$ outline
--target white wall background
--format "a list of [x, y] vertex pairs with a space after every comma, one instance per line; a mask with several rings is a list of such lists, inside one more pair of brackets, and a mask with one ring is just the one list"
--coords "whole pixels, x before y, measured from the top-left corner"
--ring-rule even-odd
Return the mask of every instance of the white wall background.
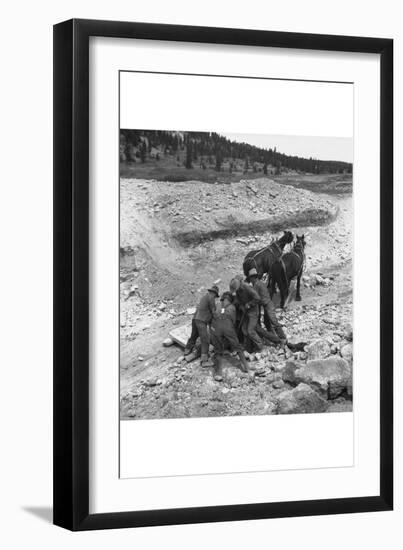
[[397, 340], [402, 328], [402, 292], [395, 288], [396, 320], [395, 378], [396, 396], [396, 495], [394, 512], [219, 524], [180, 526], [72, 534], [50, 524], [52, 443], [51, 377], [52, 363], [51, 299], [52, 225], [52, 24], [73, 17], [250, 28], [287, 31], [390, 37], [395, 39], [395, 176], [396, 256], [395, 281], [403, 278], [402, 241], [403, 224], [397, 213], [403, 207], [402, 166], [399, 153], [403, 146], [402, 105], [398, 98], [403, 97], [403, 39], [401, 3], [396, 0], [385, 0], [381, 3], [364, 0], [339, 0], [331, 3], [318, 0], [248, 0], [204, 0], [197, 3], [187, 0], [115, 1], [66, 0], [55, 2], [40, 0], [33, 2], [17, 0], [2, 7], [0, 113], [1, 149], [0, 225], [2, 261], [0, 293], [1, 323], [0, 397], [1, 419], [0, 516], [2, 520], [0, 543], [6, 549], [29, 547], [46, 549], [85, 548], [96, 545], [98, 549], [114, 547], [197, 549], [228, 547], [236, 549], [268, 547], [320, 549], [399, 547], [403, 517], [403, 484], [400, 466], [403, 460], [401, 376], [399, 363], [403, 352], [402, 339]]

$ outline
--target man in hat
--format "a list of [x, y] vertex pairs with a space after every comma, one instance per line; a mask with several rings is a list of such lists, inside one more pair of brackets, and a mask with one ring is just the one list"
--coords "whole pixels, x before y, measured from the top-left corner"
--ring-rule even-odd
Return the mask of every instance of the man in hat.
[[266, 332], [263, 327], [259, 327], [258, 332], [274, 343], [286, 344], [286, 337], [282, 327], [278, 321], [273, 303], [270, 297], [268, 289], [265, 283], [259, 279], [256, 268], [252, 268], [248, 274], [248, 280], [250, 280], [253, 288], [259, 296], [261, 306], [263, 307], [264, 313], [264, 320], [266, 327], [272, 329]]
[[262, 341], [256, 330], [259, 319], [259, 306], [260, 300], [259, 296], [252, 287], [237, 278], [233, 278], [230, 283], [230, 292], [235, 297], [237, 305], [238, 305], [242, 313], [242, 330], [245, 336], [248, 336], [257, 349], [261, 351], [263, 347]]
[[241, 370], [244, 372], [249, 372], [248, 365], [243, 350], [239, 341], [235, 330], [236, 310], [233, 304], [233, 295], [229, 292], [224, 292], [220, 298], [221, 306], [214, 315], [211, 328], [212, 343], [214, 347], [216, 361], [214, 378], [218, 381], [222, 381], [222, 358], [226, 345], [229, 344], [232, 350], [237, 352], [239, 358], [241, 363]]
[[192, 351], [195, 345], [197, 338], [200, 337], [201, 347], [201, 363], [203, 367], [209, 367], [214, 366], [213, 362], [208, 357], [209, 342], [208, 325], [210, 325], [216, 310], [215, 300], [219, 295], [219, 288], [214, 284], [201, 299], [198, 305], [194, 316], [192, 320], [192, 330], [191, 335], [186, 345], [184, 354], [189, 355]]

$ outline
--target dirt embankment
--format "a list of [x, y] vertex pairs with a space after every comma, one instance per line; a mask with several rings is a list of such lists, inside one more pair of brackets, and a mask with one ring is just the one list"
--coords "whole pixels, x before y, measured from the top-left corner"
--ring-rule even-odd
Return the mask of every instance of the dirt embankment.
[[[147, 230], [163, 233], [166, 238], [172, 238], [183, 246], [194, 245], [207, 240], [271, 232], [275, 233], [287, 227], [301, 227], [327, 224], [337, 217], [337, 206], [323, 195], [319, 196], [309, 191], [279, 184], [268, 178], [261, 178], [253, 181], [242, 180], [231, 184], [211, 184], [200, 182], [173, 183], [138, 180], [121, 180], [121, 218], [126, 229], [126, 217], [133, 208], [140, 214], [140, 220], [135, 225], [134, 229], [143, 227], [147, 218]], [[132, 232], [122, 231], [123, 246], [126, 240], [141, 239], [141, 231], [136, 235]]]
[[[281, 371], [287, 357], [275, 348], [269, 348], [268, 353], [252, 363], [263, 373], [254, 385], [248, 384], [239, 370], [235, 358], [227, 357], [224, 383], [215, 383], [208, 368], [202, 370], [198, 361], [189, 365], [179, 361], [182, 352], [178, 347], [162, 348], [162, 342], [172, 328], [191, 321], [191, 312], [205, 290], [216, 279], [221, 279], [220, 290], [224, 290], [235, 273], [242, 273], [242, 260], [248, 251], [266, 246], [274, 236], [274, 228], [305, 233], [308, 243], [306, 251], [307, 257], [301, 303], [291, 301], [288, 311], [279, 315], [288, 335], [308, 342], [319, 337], [327, 338], [335, 354], [344, 345], [343, 328], [352, 318], [351, 244], [352, 196], [323, 195], [262, 179], [261, 180], [218, 185], [195, 182], [174, 184], [140, 180], [121, 180], [121, 418], [144, 418], [202, 416], [213, 416], [219, 414], [275, 414], [275, 396], [286, 387], [281, 379]], [[224, 233], [237, 223], [236, 233]], [[342, 401], [340, 408], [351, 406]]]

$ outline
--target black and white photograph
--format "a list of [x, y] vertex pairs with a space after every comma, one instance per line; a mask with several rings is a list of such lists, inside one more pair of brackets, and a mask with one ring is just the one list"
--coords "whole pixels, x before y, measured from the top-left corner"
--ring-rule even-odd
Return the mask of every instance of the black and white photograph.
[[352, 374], [353, 370], [353, 136], [274, 135], [268, 126], [266, 134], [224, 132], [214, 127], [209, 131], [190, 131], [120, 127], [119, 151], [120, 185], [120, 420], [351, 412], [353, 408]]
[[367, 38], [185, 27], [139, 23], [78, 20], [57, 26], [55, 189], [56, 316], [55, 429], [57, 525], [80, 529], [196, 523], [387, 510], [392, 506], [392, 246], [391, 190], [392, 130], [388, 98], [393, 85], [386, 73], [392, 62], [392, 41]]

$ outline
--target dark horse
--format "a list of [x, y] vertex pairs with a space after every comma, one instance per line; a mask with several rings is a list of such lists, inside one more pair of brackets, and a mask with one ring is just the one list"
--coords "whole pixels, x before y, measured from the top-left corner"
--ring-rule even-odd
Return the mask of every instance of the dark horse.
[[293, 234], [289, 231], [284, 231], [282, 236], [278, 240], [259, 250], [251, 251], [245, 257], [243, 264], [243, 270], [246, 278], [249, 274], [249, 272], [253, 267], [257, 270], [259, 278], [262, 278], [265, 273], [270, 274], [271, 268], [273, 264], [282, 254], [285, 245], [292, 242], [293, 238]]
[[284, 308], [284, 304], [288, 297], [290, 282], [297, 275], [296, 296], [296, 301], [301, 301], [300, 288], [300, 282], [305, 262], [305, 253], [304, 251], [306, 243], [303, 235], [301, 236], [296, 235], [296, 241], [293, 248], [290, 252], [286, 253], [276, 260], [271, 269], [271, 280], [270, 293], [273, 298], [277, 284], [279, 288], [281, 297], [281, 307]]

